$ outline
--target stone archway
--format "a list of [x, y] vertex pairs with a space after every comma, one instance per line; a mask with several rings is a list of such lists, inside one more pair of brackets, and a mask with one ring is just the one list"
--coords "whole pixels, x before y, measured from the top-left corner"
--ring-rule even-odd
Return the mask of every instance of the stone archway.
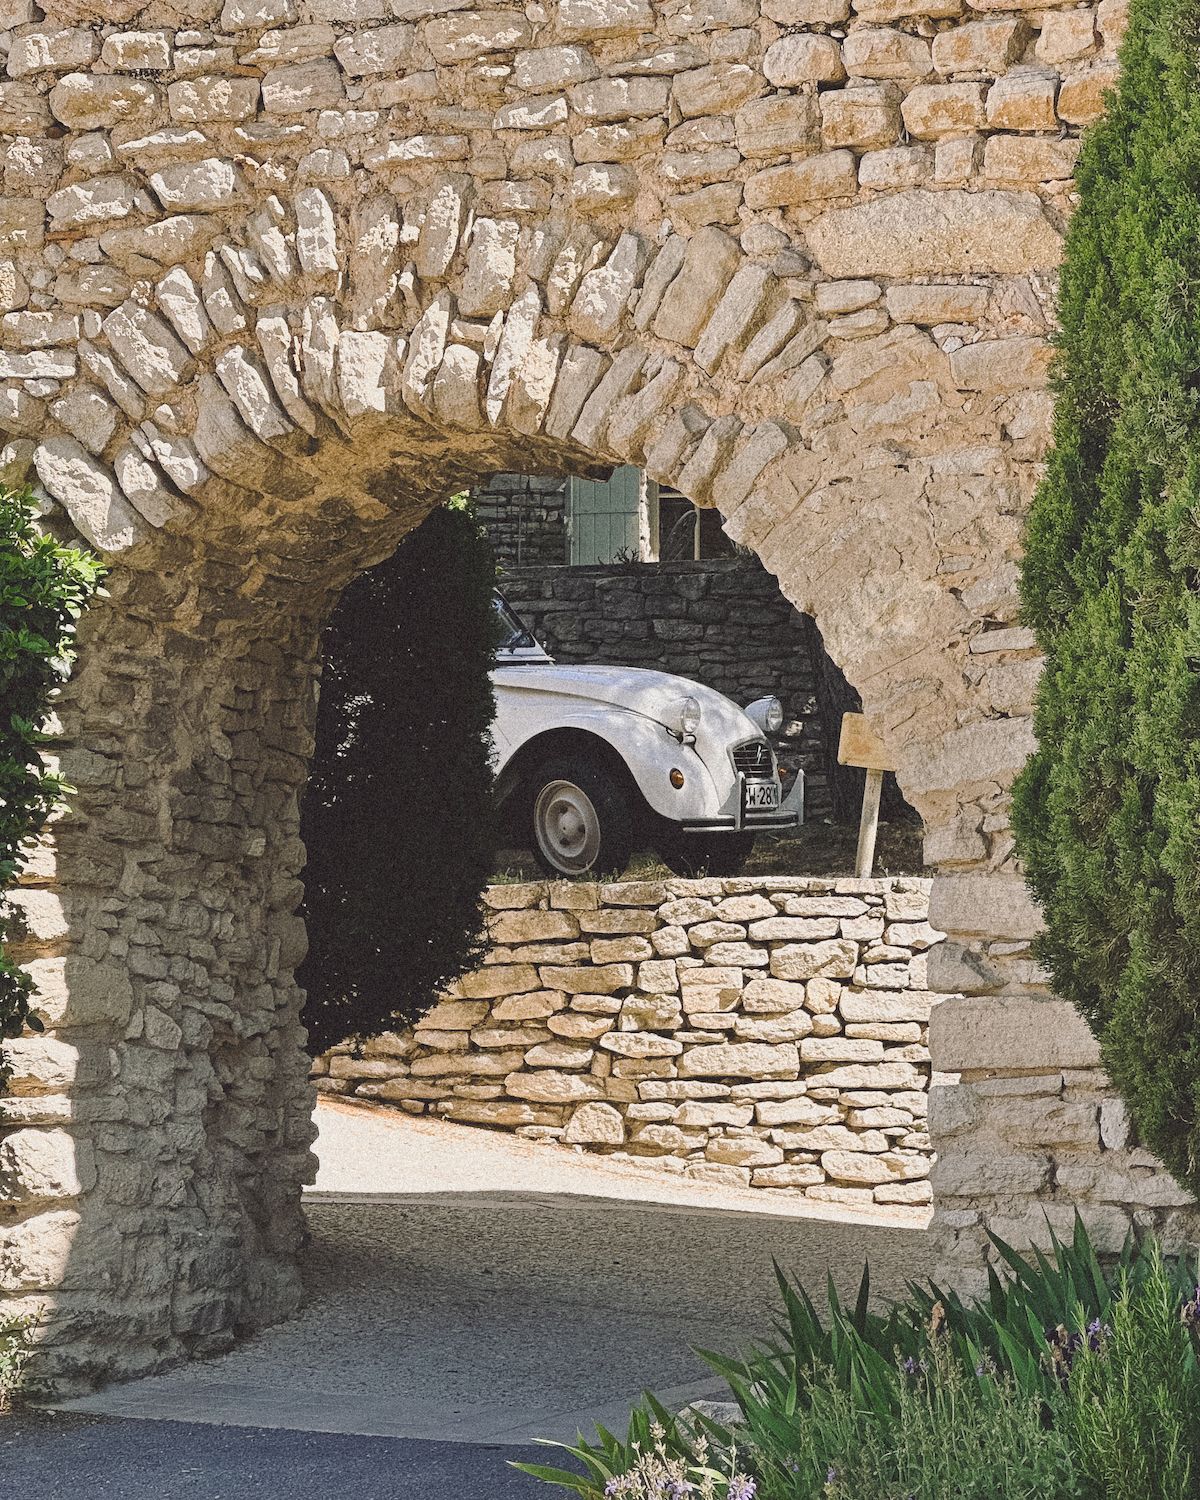
[[[151, 1370], [291, 1309], [310, 1128], [293, 967], [300, 955], [297, 812], [312, 719], [317, 632], [336, 591], [452, 491], [486, 470], [635, 463], [721, 512], [730, 535], [755, 550], [822, 633], [895, 751], [939, 868], [934, 918], [953, 935], [935, 985], [975, 996], [942, 1008], [933, 1064], [980, 1080], [941, 1091], [940, 1232], [955, 1275], [977, 1261], [983, 1224], [1088, 1194], [1111, 1231], [1126, 1225], [1130, 1159], [1083, 1027], [1045, 992], [1025, 949], [1036, 917], [1012, 864], [1005, 791], [1030, 746], [1029, 703], [1037, 668], [1014, 598], [1020, 519], [1047, 435], [1046, 331], [1073, 154], [1058, 132], [1086, 118], [1110, 72], [1115, 19], [1068, 59], [1058, 99], [1016, 62], [1043, 44], [1019, 16], [960, 22], [958, 3], [858, 0], [853, 23], [844, 4], [597, 0], [464, 11], [457, 0], [228, 0], [183, 24], [168, 3], [13, 0], [0, 128], [7, 136], [0, 406], [5, 472], [37, 479], [51, 524], [80, 534], [112, 559], [111, 597], [88, 620], [80, 669], [65, 706], [65, 768], [80, 792], [16, 899], [49, 1033], [13, 1044], [17, 1092], [0, 1107], [0, 1292], [17, 1307], [46, 1302], [44, 1373], [72, 1380]], [[1154, 1205], [1174, 1202], [1148, 1163]]]

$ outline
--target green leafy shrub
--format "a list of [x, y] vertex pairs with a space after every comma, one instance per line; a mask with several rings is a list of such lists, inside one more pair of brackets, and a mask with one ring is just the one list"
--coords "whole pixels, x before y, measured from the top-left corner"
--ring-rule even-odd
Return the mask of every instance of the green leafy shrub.
[[[529, 1466], [529, 1471], [592, 1500], [615, 1493], [614, 1479], [636, 1470], [652, 1443], [677, 1477], [698, 1464], [697, 1440], [702, 1437], [704, 1467], [727, 1472], [734, 1452], [760, 1500], [1129, 1500], [1184, 1500], [1200, 1490], [1200, 1295], [1193, 1265], [1165, 1262], [1153, 1241], [1129, 1245], [1106, 1277], [1080, 1224], [1072, 1240], [1029, 1262], [995, 1240], [1007, 1270], [993, 1275], [987, 1297], [969, 1305], [930, 1285], [883, 1313], [868, 1311], [869, 1281], [865, 1274], [854, 1306], [844, 1306], [831, 1285], [824, 1317], [804, 1291], [779, 1277], [785, 1305], [774, 1337], [745, 1359], [703, 1356], [727, 1380], [741, 1414], [738, 1424], [673, 1418], [653, 1399], [633, 1416], [626, 1439], [601, 1431], [598, 1442], [571, 1446], [578, 1471]], [[665, 1499], [686, 1500], [689, 1489]]]
[[304, 1016], [313, 1055], [336, 1043], [410, 1025], [431, 1007], [440, 988], [475, 966], [481, 957], [481, 894], [490, 873], [494, 851], [490, 726], [495, 712], [491, 680], [495, 634], [491, 597], [495, 573], [490, 546], [468, 509], [449, 505], [433, 512], [388, 561], [363, 574], [346, 588], [327, 625], [315, 750], [301, 818], [308, 863], [304, 874], [309, 951], [297, 977], [308, 993]]
[[0, 1416], [10, 1410], [14, 1399], [22, 1388], [25, 1367], [32, 1353], [32, 1342], [35, 1319], [27, 1315], [14, 1319], [0, 1319]]
[[[96, 558], [64, 546], [36, 529], [34, 502], [29, 492], [0, 488], [0, 895], [15, 882], [32, 844], [69, 788], [46, 769], [41, 755], [52, 740], [41, 728], [60, 683], [67, 677], [74, 658], [74, 635], [77, 622], [103, 572]], [[17, 1036], [30, 1019], [31, 980], [13, 961], [0, 950], [0, 1041]], [[0, 941], [5, 935], [0, 907]], [[0, 1059], [0, 1086], [5, 1080]]]
[[1059, 992], [1077, 1005], [1101, 1042], [1104, 1063], [1143, 1138], [1190, 1191], [1200, 1191], [1200, 527], [1200, 76], [1200, 7], [1195, 0], [1134, 0], [1115, 101], [1085, 142], [1077, 176], [1081, 202], [1070, 229], [1062, 282], [1053, 451], [1029, 519], [1023, 586], [1024, 610], [1048, 659], [1036, 704], [1037, 753], [1016, 786], [1014, 816], [1020, 852], [1047, 919], [1040, 950]]
[[[794, 1404], [807, 1372], [816, 1367], [832, 1371], [840, 1385], [856, 1391], [880, 1415], [895, 1411], [898, 1399], [897, 1362], [922, 1360], [933, 1326], [965, 1370], [982, 1364], [1014, 1379], [1020, 1389], [1048, 1399], [1057, 1389], [1051, 1340], [1056, 1330], [1110, 1319], [1118, 1286], [1126, 1286], [1135, 1297], [1161, 1264], [1153, 1243], [1129, 1240], [1106, 1274], [1080, 1220], [1069, 1244], [1050, 1233], [1050, 1253], [1034, 1248], [1030, 1262], [996, 1238], [992, 1240], [1003, 1269], [989, 1266], [987, 1297], [970, 1303], [935, 1285], [910, 1287], [907, 1298], [882, 1313], [869, 1312], [870, 1279], [865, 1269], [853, 1307], [844, 1305], [830, 1280], [827, 1290], [827, 1310], [823, 1316], [803, 1287], [778, 1274], [784, 1315], [751, 1362], [737, 1361], [706, 1351], [705, 1358], [727, 1381], [749, 1420], [764, 1399], [769, 1408]], [[1182, 1305], [1192, 1289], [1187, 1266], [1178, 1262], [1171, 1271], [1175, 1303]]]

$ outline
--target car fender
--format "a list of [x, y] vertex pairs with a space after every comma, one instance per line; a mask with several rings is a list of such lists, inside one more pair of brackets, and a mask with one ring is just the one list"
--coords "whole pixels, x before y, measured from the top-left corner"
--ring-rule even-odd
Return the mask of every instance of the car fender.
[[[642, 715], [608, 706], [594, 706], [557, 700], [553, 722], [523, 725], [524, 734], [515, 734], [512, 717], [508, 716], [498, 739], [497, 788], [501, 797], [509, 795], [519, 780], [536, 760], [539, 741], [546, 741], [546, 754], [553, 753], [553, 739], [570, 733], [586, 735], [602, 742], [619, 757], [649, 809], [674, 823], [719, 816], [730, 789], [717, 789], [710, 771], [693, 748], [676, 740], [663, 726]], [[668, 775], [673, 768], [683, 772], [684, 787], [673, 788]]]

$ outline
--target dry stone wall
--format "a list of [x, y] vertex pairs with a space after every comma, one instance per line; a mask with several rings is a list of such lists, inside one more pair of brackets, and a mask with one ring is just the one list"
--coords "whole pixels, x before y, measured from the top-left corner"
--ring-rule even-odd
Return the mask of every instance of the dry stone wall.
[[816, 1201], [861, 1204], [928, 1204], [931, 1147], [926, 1125], [929, 1072], [927, 1020], [941, 996], [928, 992], [925, 956], [942, 938], [928, 923], [929, 882], [917, 879], [758, 879], [494, 886], [485, 894], [491, 947], [483, 967], [461, 980], [413, 1030], [335, 1049], [316, 1064], [319, 1089], [612, 1155], [649, 1158], [690, 1178], [801, 1194]]
[[0, 1297], [10, 1310], [44, 1309], [40, 1373], [66, 1383], [166, 1366], [289, 1310], [298, 1296], [299, 1188], [312, 1166], [294, 967], [303, 952], [297, 807], [309, 754], [319, 627], [338, 591], [448, 495], [500, 470], [566, 474], [628, 462], [720, 514], [729, 537], [756, 552], [795, 606], [810, 615], [892, 751], [937, 871], [929, 920], [949, 937], [929, 959], [937, 992], [930, 1045], [968, 1082], [932, 1092], [937, 1232], [947, 1277], [978, 1277], [989, 1221], [1025, 1224], [1033, 1235], [1076, 1203], [1112, 1237], [1139, 1217], [1182, 1237], [1198, 1222], [1122, 1128], [1084, 1024], [1052, 995], [1028, 948], [1038, 920], [1013, 859], [1007, 788], [1033, 742], [1029, 708], [1040, 665], [1016, 604], [1021, 521], [1049, 437], [1048, 340], [1079, 129], [1100, 112], [1125, 18], [1124, 0], [542, 0], [470, 7], [455, 0], [190, 0], [0, 0], [0, 473], [37, 483], [46, 524], [101, 548], [112, 564], [110, 595], [88, 621], [79, 678], [62, 706], [76, 810], [54, 828], [18, 897], [17, 955], [37, 968], [45, 1035], [18, 1043], [16, 1093], [0, 1115]]

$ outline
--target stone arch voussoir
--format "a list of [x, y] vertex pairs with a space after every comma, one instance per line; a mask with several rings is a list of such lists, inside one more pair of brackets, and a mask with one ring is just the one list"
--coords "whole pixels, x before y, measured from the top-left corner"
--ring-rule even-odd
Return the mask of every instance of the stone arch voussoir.
[[[179, 214], [138, 231], [113, 231], [110, 252], [146, 271], [147, 240], [163, 261], [105, 316], [92, 315], [72, 379], [64, 379], [35, 433], [10, 444], [10, 470], [28, 469], [88, 542], [137, 569], [175, 540], [254, 550], [267, 527], [282, 552], [293, 528], [319, 544], [323, 511], [349, 509], [367, 535], [395, 533], [384, 490], [389, 464], [423, 451], [421, 491], [430, 498], [531, 439], [546, 465], [635, 463], [721, 513], [733, 538], [761, 553], [795, 601], [815, 614], [887, 733], [919, 721], [921, 742], [937, 739], [964, 716], [960, 656], [981, 617], [937, 576], [959, 526], [971, 583], [1016, 546], [1013, 523], [1031, 478], [1021, 452], [1005, 451], [995, 399], [965, 414], [954, 360], [919, 323], [895, 325], [884, 337], [853, 343], [773, 253], [751, 255], [727, 228], [619, 232], [571, 214], [530, 224], [473, 215], [471, 178], [452, 176], [405, 205], [382, 191], [349, 203], [315, 185], [270, 193], [244, 224], [227, 232]], [[1051, 262], [1058, 238], [1042, 218], [1034, 251]], [[886, 663], [922, 660], [895, 683]], [[24, 391], [10, 382], [9, 409], [20, 409]], [[980, 720], [995, 714], [994, 697], [977, 705]], [[321, 548], [336, 581], [338, 550]]]

